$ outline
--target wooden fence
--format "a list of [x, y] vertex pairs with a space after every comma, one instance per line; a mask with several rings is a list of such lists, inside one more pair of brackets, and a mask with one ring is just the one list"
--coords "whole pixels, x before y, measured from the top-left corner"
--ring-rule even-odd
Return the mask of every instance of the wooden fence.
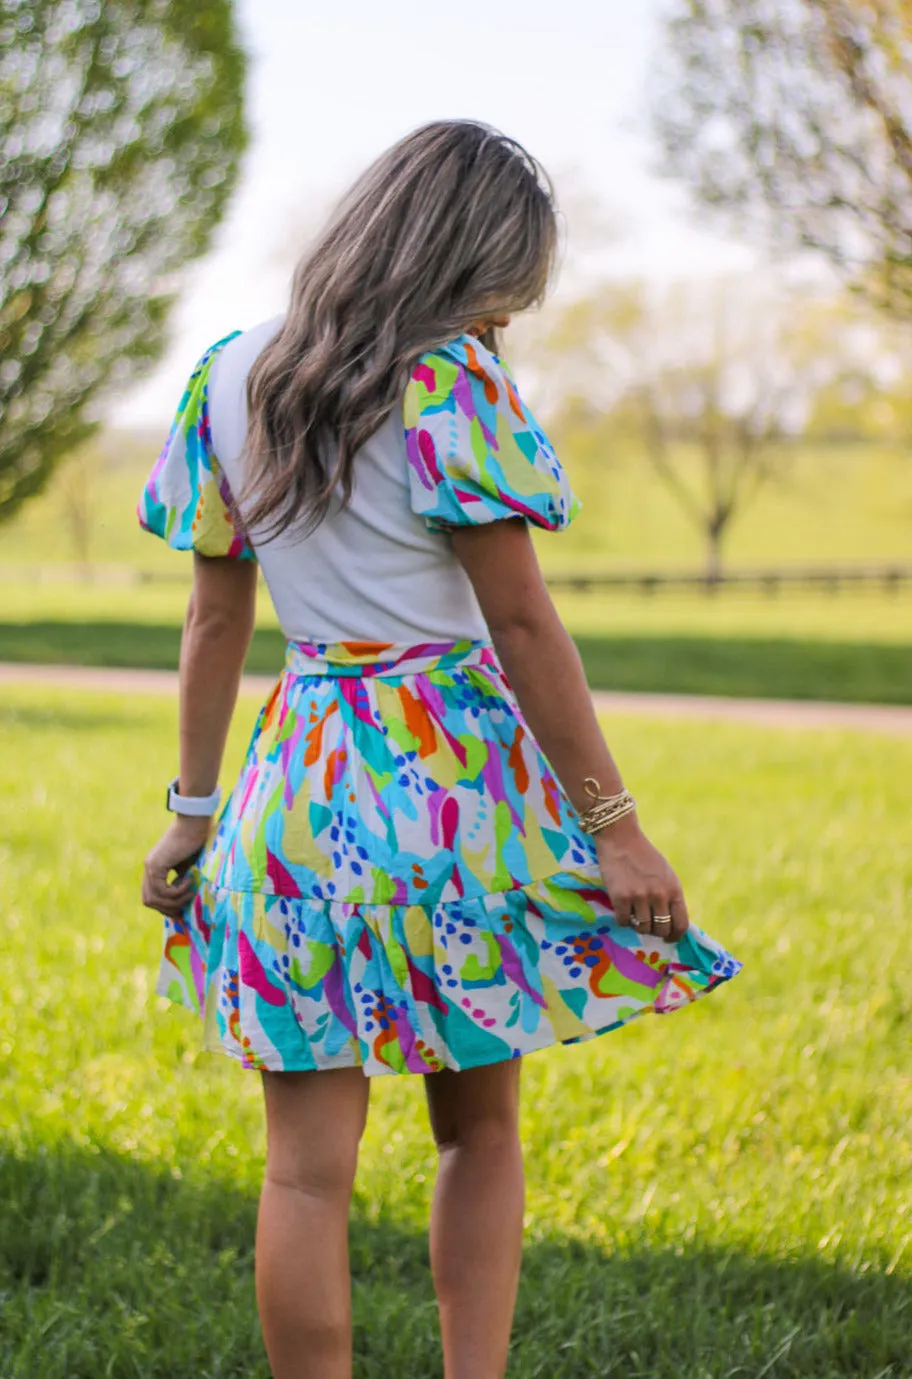
[[821, 590], [834, 594], [853, 588], [865, 588], [895, 594], [903, 587], [912, 586], [912, 564], [889, 563], [876, 565], [784, 567], [761, 569], [731, 569], [714, 574], [692, 571], [546, 572], [548, 586], [556, 590], [585, 593], [611, 589], [629, 589], [647, 595], [667, 590], [693, 590], [711, 595], [721, 589], [740, 588], [773, 596], [791, 589]]
[[[887, 562], [851, 565], [819, 565], [726, 569], [715, 575], [693, 570], [581, 570], [545, 572], [547, 583], [553, 590], [588, 593], [628, 590], [646, 595], [669, 591], [694, 591], [711, 595], [721, 590], [738, 589], [773, 596], [787, 590], [819, 590], [834, 594], [854, 589], [896, 594], [912, 587], [912, 563]], [[189, 585], [192, 565], [188, 560], [172, 570], [151, 570], [107, 563], [85, 566], [64, 563], [36, 565], [0, 562], [0, 583], [33, 584], [73, 583], [130, 586], [154, 584]]]

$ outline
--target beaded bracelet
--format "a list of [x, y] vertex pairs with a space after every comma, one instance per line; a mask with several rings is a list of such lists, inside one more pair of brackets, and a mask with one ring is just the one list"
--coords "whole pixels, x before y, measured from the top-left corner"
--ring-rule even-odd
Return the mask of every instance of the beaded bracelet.
[[613, 796], [601, 796], [599, 782], [593, 778], [585, 778], [584, 788], [588, 796], [593, 800], [593, 804], [579, 815], [580, 828], [584, 833], [593, 834], [614, 823], [636, 810], [636, 800], [626, 789]]

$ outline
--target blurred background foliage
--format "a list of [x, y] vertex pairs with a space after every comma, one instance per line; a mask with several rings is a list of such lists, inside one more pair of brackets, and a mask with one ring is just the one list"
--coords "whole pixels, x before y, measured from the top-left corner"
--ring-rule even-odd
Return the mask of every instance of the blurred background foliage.
[[[27, 499], [41, 492], [59, 461], [84, 443], [99, 425], [104, 398], [155, 362], [165, 345], [168, 312], [188, 265], [208, 249], [237, 177], [246, 138], [243, 96], [245, 58], [237, 39], [230, 0], [105, 0], [0, 0], [0, 485], [0, 522], [10, 519]], [[87, 539], [73, 524], [74, 546], [84, 550]]]
[[878, 304], [902, 316], [912, 315], [912, 8], [902, 0], [673, 0], [655, 80], [654, 123], [668, 174], [689, 184], [699, 202], [747, 235], [759, 235], [786, 250], [816, 249]]
[[[908, 562], [912, 529], [912, 347], [909, 5], [889, 0], [859, 6], [810, 0], [669, 0], [653, 72], [649, 124], [656, 158], [706, 218], [759, 246], [754, 268], [678, 275], [623, 271], [609, 261], [634, 231], [583, 184], [569, 185], [564, 207], [574, 246], [557, 292], [544, 310], [513, 323], [505, 347], [583, 498], [583, 515], [559, 541], [538, 541], [550, 576], [635, 572], [723, 578], [735, 571], [818, 565], [840, 571]], [[0, 1], [5, 46], [0, 64], [4, 273], [0, 290], [0, 519], [0, 563], [7, 622], [0, 630], [0, 656], [62, 660], [80, 653], [67, 627], [162, 620], [161, 665], [171, 663], [191, 565], [138, 529], [134, 505], [165, 433], [103, 423], [114, 397], [161, 352], [174, 295], [228, 205], [245, 140], [242, 54], [228, 0], [202, 7], [165, 0], [132, 0], [101, 6], [89, 0]], [[641, 688], [733, 687], [905, 700], [912, 692], [894, 668], [860, 682], [849, 670], [863, 630], [895, 647], [907, 622], [906, 592], [849, 594], [761, 598], [736, 592], [644, 596], [615, 590], [561, 598], [562, 609], [581, 638], [638, 631], [660, 637]], [[779, 636], [756, 678], [681, 676], [686, 656], [662, 638]], [[772, 662], [791, 663], [796, 638], [847, 640], [841, 669], [780, 679]], [[288, 271], [319, 216], [310, 204], [262, 241]], [[630, 683], [631, 647], [608, 642], [587, 662], [601, 684]], [[145, 660], [151, 642], [125, 633], [116, 644], [101, 633], [84, 657]], [[708, 663], [702, 641], [690, 661]], [[265, 596], [260, 625], [273, 624]]]

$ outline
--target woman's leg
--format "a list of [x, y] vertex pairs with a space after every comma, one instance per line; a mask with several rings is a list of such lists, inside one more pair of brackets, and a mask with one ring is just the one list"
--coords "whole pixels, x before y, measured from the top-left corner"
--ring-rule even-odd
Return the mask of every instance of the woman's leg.
[[431, 1219], [431, 1261], [441, 1320], [446, 1379], [500, 1379], [504, 1375], [521, 1260], [524, 1196], [522, 1153], [518, 1131], [519, 1059], [462, 1072], [444, 1071], [425, 1077], [431, 1124], [440, 1155]]
[[366, 1119], [369, 1081], [358, 1067], [331, 1071], [262, 1073], [267, 1121], [267, 1163], [259, 1210], [256, 1240], [256, 1284], [259, 1313], [266, 1348], [275, 1379], [351, 1379], [350, 1278], [348, 1260], [348, 1216], [359, 1143]]

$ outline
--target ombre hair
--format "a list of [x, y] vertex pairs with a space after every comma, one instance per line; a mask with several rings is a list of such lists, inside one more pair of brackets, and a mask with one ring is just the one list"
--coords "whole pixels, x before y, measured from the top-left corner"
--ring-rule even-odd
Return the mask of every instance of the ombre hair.
[[[288, 313], [281, 328], [257, 358], [249, 374], [246, 482], [238, 499], [247, 525], [262, 536], [275, 536], [297, 523], [310, 532], [326, 517], [338, 495], [347, 504], [352, 494], [354, 456], [395, 407], [420, 355], [460, 335], [484, 316], [521, 311], [545, 297], [555, 259], [557, 227], [553, 188], [543, 169], [520, 144], [482, 123], [458, 120], [432, 122], [409, 134], [376, 160], [340, 203], [317, 243], [295, 269]], [[481, 337], [490, 348], [497, 348], [493, 334]]]

